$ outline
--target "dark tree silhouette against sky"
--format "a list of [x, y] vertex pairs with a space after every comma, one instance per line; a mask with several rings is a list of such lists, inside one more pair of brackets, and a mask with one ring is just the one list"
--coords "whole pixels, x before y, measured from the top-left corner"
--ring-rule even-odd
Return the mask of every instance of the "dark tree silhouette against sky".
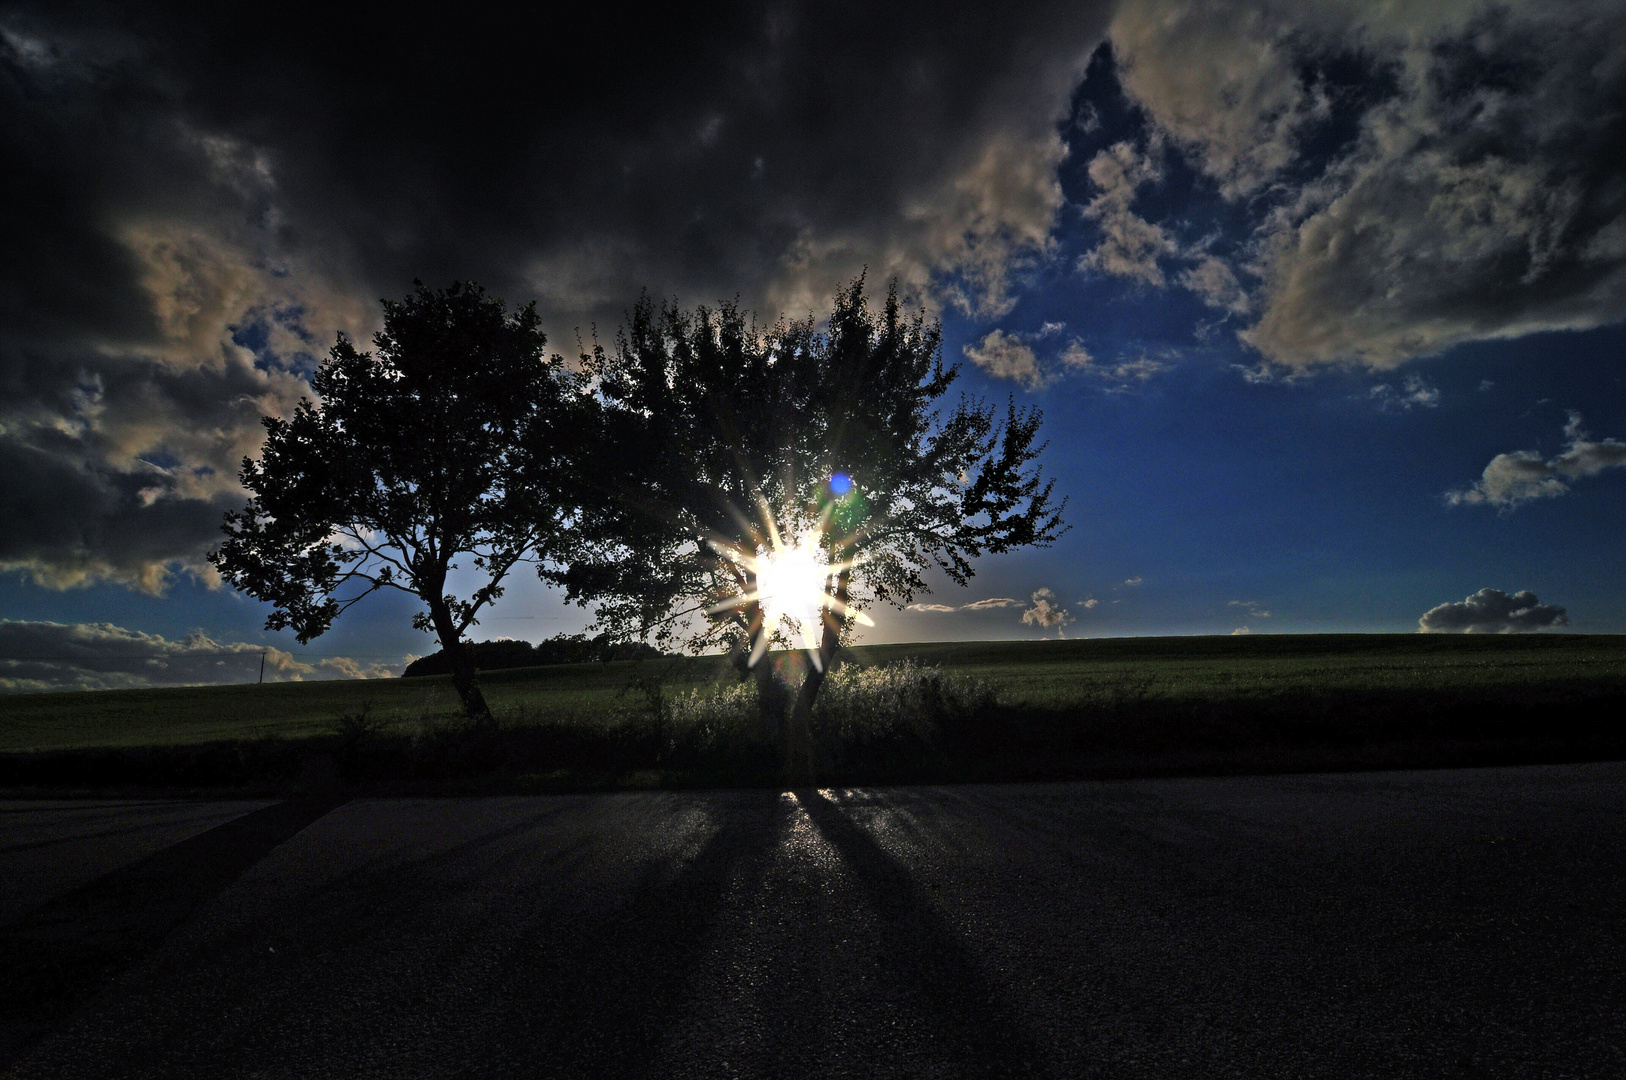
[[[302, 401], [290, 420], [266, 416], [267, 442], [259, 460], [245, 459], [240, 479], [254, 497], [244, 509], [227, 513], [225, 542], [209, 556], [230, 584], [273, 605], [267, 629], [291, 628], [303, 643], [319, 636], [348, 608], [381, 588], [405, 592], [424, 602], [413, 626], [434, 633], [452, 663], [454, 684], [470, 716], [491, 718], [462, 639], [482, 609], [502, 595], [504, 580], [519, 562], [549, 559], [558, 547], [569, 513], [562, 486], [571, 474], [560, 462], [577, 429], [568, 421], [575, 384], [556, 357], [548, 358], [534, 303], [511, 314], [477, 285], [458, 283], [439, 291], [420, 286], [401, 302], [384, 301], [384, 329], [374, 337], [375, 353], [360, 352], [342, 334], [311, 381], [319, 401]], [[447, 592], [448, 576], [462, 558], [483, 583], [462, 599]]]
[[[718, 3], [669, 19], [633, 20], [605, 4], [497, 9], [283, 4], [274, 19], [252, 6], [0, 0], [0, 520], [0, 611], [18, 655], [59, 654], [63, 636], [166, 653], [199, 630], [225, 650], [279, 649], [267, 678], [398, 671], [422, 646], [402, 603], [368, 603], [304, 649], [221, 582], [206, 560], [224, 512], [245, 502], [237, 463], [261, 453], [266, 414], [289, 420], [338, 331], [365, 343], [379, 327], [377, 297], [403, 297], [414, 281], [476, 280], [517, 305], [534, 299], [550, 342], [565, 353], [620, 324], [637, 294], [805, 318], [864, 269], [926, 305], [968, 392], [1045, 412], [1045, 472], [1090, 515], [1047, 556], [982, 561], [973, 603], [878, 607], [864, 643], [1055, 636], [1004, 601], [1046, 593], [1079, 636], [1411, 631], [1425, 613], [1488, 588], [1565, 607], [1575, 632], [1626, 631], [1626, 376], [1626, 186], [1626, 6], [1615, 0], [1475, 0], [1401, 5], [1345, 0], [1034, 0], [1018, 4]], [[531, 640], [586, 630], [590, 616], [526, 573], [482, 619]], [[130, 686], [197, 677], [137, 662], [116, 672], [35, 661], [0, 673], [0, 690]]]
[[[943, 400], [959, 374], [942, 360], [939, 326], [923, 313], [905, 314], [894, 288], [874, 310], [859, 278], [838, 293], [826, 323], [782, 320], [763, 328], [733, 305], [687, 311], [643, 298], [609, 350], [598, 348], [583, 363], [597, 378], [603, 407], [598, 474], [605, 479], [604, 506], [583, 516], [581, 545], [557, 580], [580, 602], [597, 602], [602, 624], [623, 634], [680, 639], [696, 650], [725, 643], [756, 676], [766, 716], [787, 711], [787, 774], [798, 781], [811, 777], [810, 711], [839, 646], [867, 603], [907, 604], [927, 586], [924, 572], [933, 567], [961, 586], [974, 574], [973, 559], [1027, 545], [1047, 545], [1062, 533], [1061, 508], [1037, 467], [1039, 410], [997, 409], [963, 397], [948, 408]], [[803, 633], [809, 665], [784, 701], [763, 654], [776, 635], [794, 645], [797, 630], [777, 622], [762, 572], [776, 554], [805, 550], [826, 572], [815, 575], [814, 626]]]

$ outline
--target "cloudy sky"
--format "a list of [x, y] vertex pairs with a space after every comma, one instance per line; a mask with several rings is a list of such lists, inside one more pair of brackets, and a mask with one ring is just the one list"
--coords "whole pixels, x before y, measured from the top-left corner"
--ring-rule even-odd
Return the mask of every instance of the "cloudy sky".
[[[879, 611], [868, 640], [1195, 633], [1535, 629], [1626, 632], [1626, 8], [1619, 3], [1125, 2], [873, 8], [870, 4], [711, 5], [673, 25], [580, 15], [343, 14], [333, 4], [245, 14], [238, 5], [0, 4], [0, 688], [253, 677], [264, 645], [277, 648], [268, 678], [368, 673], [432, 648], [393, 599], [355, 610], [309, 650], [264, 630], [261, 605], [217, 586], [204, 562], [224, 510], [241, 503], [237, 462], [258, 450], [261, 414], [287, 412], [338, 332], [370, 337], [382, 298], [463, 277], [541, 309], [556, 348], [614, 326], [642, 288], [692, 304], [734, 297], [764, 314], [813, 312], [864, 266], [943, 317], [946, 349], [973, 394], [1043, 407], [1052, 471], [1074, 528], [1055, 548], [986, 561], [968, 592], [945, 586], [907, 612]], [[539, 639], [588, 621], [534, 584], [515, 587], [478, 634]]]

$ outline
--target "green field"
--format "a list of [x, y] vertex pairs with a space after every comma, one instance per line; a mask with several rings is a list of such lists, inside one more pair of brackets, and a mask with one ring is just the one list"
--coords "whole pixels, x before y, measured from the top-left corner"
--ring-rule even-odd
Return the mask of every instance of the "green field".
[[852, 652], [862, 662], [883, 662], [909, 655], [990, 680], [1010, 706], [1064, 710], [1090, 707], [1128, 695], [1169, 703], [1244, 704], [1285, 698], [1395, 692], [1484, 694], [1563, 690], [1589, 691], [1626, 688], [1626, 636], [1582, 635], [1521, 636], [1378, 634], [1129, 638], [1023, 642], [977, 642], [861, 648]]
[[[912, 658], [986, 680], [1012, 710], [1089, 711], [1131, 700], [1150, 703], [1244, 707], [1296, 699], [1396, 693], [1484, 695], [1607, 691], [1626, 687], [1626, 636], [1263, 635], [1246, 637], [1136, 638], [1017, 642], [968, 642], [858, 647], [847, 652], [861, 666]], [[457, 700], [447, 675], [411, 679], [330, 681], [33, 694], [0, 697], [0, 752], [192, 744], [236, 739], [305, 738], [330, 732], [337, 716], [369, 705], [385, 722], [406, 723], [454, 714]], [[650, 662], [566, 665], [482, 673], [481, 682], [499, 718], [596, 723], [629, 705], [636, 676], [660, 676], [673, 689], [705, 687], [729, 678], [719, 658], [703, 657]]]
[[[369, 706], [387, 723], [406, 724], [444, 719], [456, 713], [458, 700], [448, 675], [407, 679], [345, 680], [13, 695], [0, 698], [0, 752], [199, 744], [226, 740], [301, 739], [330, 733], [338, 716]], [[632, 663], [566, 665], [481, 673], [480, 682], [499, 718], [525, 710], [532, 719], [599, 718], [622, 702], [635, 671]], [[717, 663], [701, 658], [677, 662], [676, 679], [698, 678]]]
[[[1023, 754], [1029, 762], [1133, 751], [1140, 754], [1285, 745], [1370, 743], [1383, 740], [1582, 739], [1593, 756], [1620, 739], [1621, 725], [1612, 719], [1626, 703], [1626, 636], [1263, 635], [1243, 637], [1134, 638], [1023, 642], [973, 642], [857, 647], [848, 660], [864, 667], [912, 658], [991, 686], [997, 706], [974, 731], [958, 733], [962, 758]], [[242, 744], [313, 743], [333, 738], [339, 717], [370, 707], [373, 737], [417, 737], [457, 725], [456, 699], [447, 677], [316, 682], [0, 696], [0, 752], [15, 785], [26, 761], [49, 755]], [[647, 703], [649, 685], [658, 680], [668, 694], [706, 692], [732, 682], [722, 658], [704, 657], [627, 663], [569, 665], [482, 673], [481, 682], [505, 732], [551, 731], [554, 758], [582, 746], [609, 763], [616, 755], [592, 749], [593, 739], [621, 739]]]

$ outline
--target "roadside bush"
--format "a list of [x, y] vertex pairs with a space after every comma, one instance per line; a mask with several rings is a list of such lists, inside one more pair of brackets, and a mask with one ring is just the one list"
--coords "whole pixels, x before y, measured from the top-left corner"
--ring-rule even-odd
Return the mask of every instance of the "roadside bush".
[[661, 756], [673, 764], [738, 763], [752, 759], [766, 759], [771, 752], [773, 732], [764, 730], [755, 684], [743, 682], [716, 689], [699, 689], [667, 695], [663, 700]]
[[995, 695], [991, 686], [982, 680], [907, 659], [899, 663], [865, 668], [846, 666], [832, 672], [815, 704], [813, 721], [815, 736], [832, 748], [850, 749], [876, 744], [932, 744], [937, 742], [944, 728], [984, 716], [994, 707]]
[[374, 714], [371, 701], [364, 703], [358, 711], [339, 714], [335, 719], [336, 753], [340, 770], [346, 779], [352, 779], [361, 773], [365, 759], [370, 756], [375, 742], [382, 733], [384, 725]]
[[[849, 763], [875, 748], [918, 749], [935, 744], [945, 727], [986, 716], [994, 706], [994, 690], [984, 681], [908, 660], [863, 669], [849, 664], [832, 671], [814, 705], [813, 732], [826, 763]], [[668, 755], [681, 760], [733, 759], [773, 751], [783, 717], [764, 725], [755, 684], [744, 682], [721, 689], [699, 689], [665, 698], [663, 715]]]

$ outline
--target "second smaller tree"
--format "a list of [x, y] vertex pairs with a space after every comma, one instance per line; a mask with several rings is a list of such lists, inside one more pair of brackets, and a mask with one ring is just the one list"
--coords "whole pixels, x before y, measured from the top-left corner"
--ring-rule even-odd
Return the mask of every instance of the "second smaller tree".
[[[384, 329], [374, 337], [375, 354], [360, 351], [342, 334], [311, 381], [320, 402], [302, 401], [291, 418], [265, 417], [267, 437], [260, 460], [245, 459], [240, 480], [254, 496], [245, 508], [226, 516], [226, 541], [209, 556], [228, 583], [272, 605], [267, 629], [293, 629], [302, 644], [324, 633], [344, 610], [380, 589], [405, 592], [424, 603], [413, 626], [434, 633], [451, 662], [454, 685], [469, 716], [491, 718], [463, 638], [481, 610], [502, 595], [504, 578], [521, 562], [549, 560], [558, 553], [572, 518], [569, 456], [577, 448], [579, 384], [556, 357], [548, 357], [534, 304], [508, 315], [502, 302], [470, 283], [432, 291], [421, 284], [402, 302], [384, 301]], [[476, 584], [465, 596], [452, 595], [448, 581], [463, 559]]]

